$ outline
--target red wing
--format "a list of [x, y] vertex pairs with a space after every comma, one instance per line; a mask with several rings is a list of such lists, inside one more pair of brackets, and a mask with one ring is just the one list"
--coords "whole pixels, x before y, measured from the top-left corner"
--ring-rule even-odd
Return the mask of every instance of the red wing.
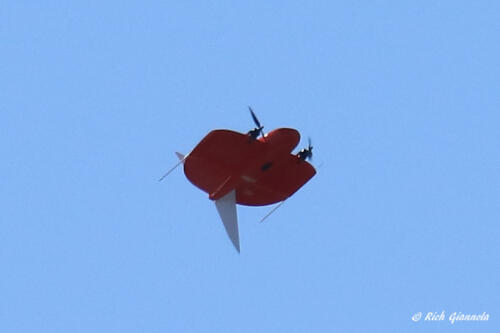
[[259, 141], [249, 141], [250, 139], [247, 135], [227, 130], [214, 130], [208, 134], [195, 148], [188, 156], [184, 165], [184, 171], [187, 177], [193, 184], [209, 194], [214, 192], [230, 177], [238, 181], [242, 170], [265, 153], [267, 146]]
[[268, 142], [262, 142], [258, 140], [251, 141], [247, 135], [227, 130], [216, 130], [209, 133], [194, 149], [185, 160], [184, 171], [187, 177], [193, 184], [211, 195], [212, 200], [217, 198], [232, 189], [236, 189], [236, 200], [238, 204], [254, 206], [267, 205], [285, 200], [306, 183], [316, 172], [310, 164], [289, 153], [288, 147], [295, 145], [298, 138], [298, 132], [286, 129], [279, 132], [289, 138], [281, 142], [273, 141], [271, 136]]
[[238, 185], [236, 195], [237, 203], [242, 205], [257, 206], [266, 205], [282, 201], [294, 194], [301, 187], [315, 175], [316, 171], [308, 162], [299, 159], [296, 155], [286, 154], [268, 162], [259, 167], [252, 176], [248, 177]]

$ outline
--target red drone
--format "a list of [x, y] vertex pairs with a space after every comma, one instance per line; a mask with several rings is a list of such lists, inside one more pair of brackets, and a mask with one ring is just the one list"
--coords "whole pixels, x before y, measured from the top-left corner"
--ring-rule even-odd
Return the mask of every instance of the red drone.
[[230, 239], [238, 252], [240, 251], [236, 204], [251, 206], [261, 206], [279, 203], [262, 221], [314, 176], [316, 172], [313, 166], [306, 160], [312, 158], [312, 148], [310, 138], [308, 147], [295, 154], [291, 153], [300, 141], [300, 135], [297, 130], [289, 128], [278, 128], [264, 135], [262, 126], [251, 108], [249, 107], [251, 115], [257, 127], [244, 134], [229, 130], [214, 130], [207, 134], [193, 150], [186, 156], [176, 153], [181, 161], [165, 174], [160, 180], [164, 178], [180, 164], [184, 162], [184, 172], [187, 178], [196, 186], [208, 194], [210, 199], [214, 201], [225, 228]]

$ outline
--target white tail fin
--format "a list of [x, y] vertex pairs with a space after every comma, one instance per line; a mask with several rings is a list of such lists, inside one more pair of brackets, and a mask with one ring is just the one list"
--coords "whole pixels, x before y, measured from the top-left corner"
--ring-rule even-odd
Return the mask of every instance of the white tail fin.
[[221, 218], [227, 233], [231, 241], [238, 252], [240, 252], [239, 235], [237, 218], [236, 201], [236, 197], [235, 190], [233, 190], [227, 194], [223, 197], [215, 201], [216, 207]]
[[184, 164], [185, 157], [186, 156], [178, 152], [175, 152], [175, 153], [179, 160], [183, 162]]

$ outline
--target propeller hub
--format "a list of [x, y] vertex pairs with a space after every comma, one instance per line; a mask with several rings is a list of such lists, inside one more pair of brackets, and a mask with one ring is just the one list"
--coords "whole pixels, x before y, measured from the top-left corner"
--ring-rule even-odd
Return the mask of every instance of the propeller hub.
[[308, 147], [301, 150], [299, 152], [297, 155], [299, 158], [300, 159], [305, 161], [306, 159], [312, 160], [313, 153], [312, 152], [313, 147], [310, 138], [308, 138]]

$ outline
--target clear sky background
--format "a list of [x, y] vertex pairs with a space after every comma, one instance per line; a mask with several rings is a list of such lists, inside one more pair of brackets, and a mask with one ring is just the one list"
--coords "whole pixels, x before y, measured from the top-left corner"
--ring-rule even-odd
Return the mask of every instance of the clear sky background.
[[[500, 297], [500, 5], [498, 1], [292, 1], [288, 2], [96, 1], [4, 1], [0, 2], [0, 332], [500, 332]], [[314, 140], [317, 175], [262, 224], [257, 223], [271, 208], [239, 208], [241, 251], [239, 256], [228, 240], [213, 203], [185, 178], [180, 168], [160, 184], [156, 180], [177, 161], [173, 151], [189, 152], [212, 128], [227, 128], [245, 132], [254, 127], [246, 106], [251, 105], [268, 131], [280, 127], [296, 127], [302, 134], [301, 148], [309, 135]], [[488, 323], [412, 322], [414, 312], [490, 313]]]

